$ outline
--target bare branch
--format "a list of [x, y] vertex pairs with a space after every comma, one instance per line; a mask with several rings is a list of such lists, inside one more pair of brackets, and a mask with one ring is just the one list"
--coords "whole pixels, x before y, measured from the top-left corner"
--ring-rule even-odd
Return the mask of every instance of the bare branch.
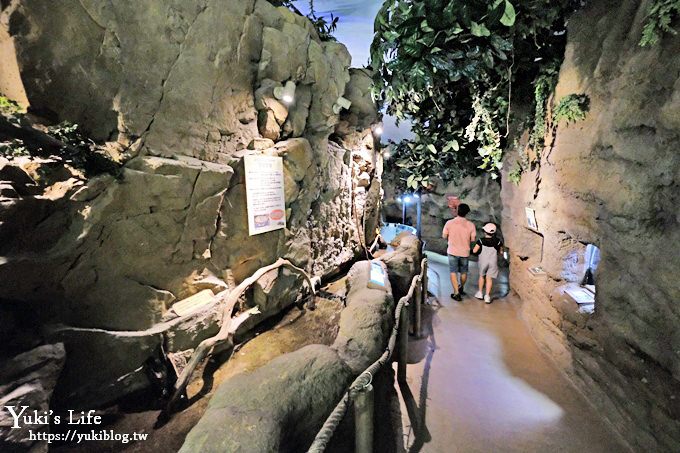
[[232, 318], [233, 311], [241, 295], [253, 284], [266, 273], [280, 267], [287, 267], [301, 274], [309, 287], [312, 294], [311, 304], [313, 308], [315, 296], [315, 286], [317, 279], [312, 280], [306, 272], [283, 258], [279, 258], [275, 263], [261, 268], [242, 282], [233, 290], [226, 290], [219, 293], [215, 296], [220, 301], [224, 300], [224, 305], [220, 330], [216, 335], [201, 342], [192, 355], [189, 361], [176, 382], [174, 392], [158, 419], [167, 419], [173, 411], [176, 403], [186, 389], [192, 374], [203, 359], [211, 354], [213, 350], [219, 343], [228, 342], [229, 347], [233, 347], [233, 336], [241, 325], [251, 317], [260, 312], [256, 309], [251, 309]]

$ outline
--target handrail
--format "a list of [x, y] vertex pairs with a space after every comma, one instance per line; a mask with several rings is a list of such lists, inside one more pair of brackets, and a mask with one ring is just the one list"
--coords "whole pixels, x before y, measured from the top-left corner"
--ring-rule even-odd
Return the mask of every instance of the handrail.
[[[412, 281], [407, 294], [400, 299], [395, 309], [395, 321], [387, 347], [379, 359], [374, 362], [355, 379], [324, 423], [308, 450], [308, 453], [320, 453], [324, 452], [337, 427], [345, 415], [350, 403], [355, 397], [357, 393], [361, 392], [370, 387], [374, 375], [384, 365], [389, 361], [393, 354], [400, 328], [402, 314], [408, 313], [403, 309], [409, 305], [409, 301], [413, 298], [414, 292], [418, 284], [422, 283], [423, 277], [423, 273], [427, 271], [427, 258], [423, 258], [421, 265], [421, 270], [420, 274], [413, 277]], [[404, 322], [408, 322], [407, 318]]]

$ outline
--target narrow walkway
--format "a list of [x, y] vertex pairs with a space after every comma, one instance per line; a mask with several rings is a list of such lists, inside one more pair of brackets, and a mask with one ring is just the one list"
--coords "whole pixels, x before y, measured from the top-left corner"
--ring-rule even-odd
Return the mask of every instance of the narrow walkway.
[[[423, 340], [411, 340], [407, 376], [408, 388], [402, 388], [407, 403], [401, 402], [405, 442], [409, 452], [617, 452], [628, 451], [587, 404], [580, 394], [562, 377], [548, 358], [541, 353], [519, 316], [517, 299], [505, 296], [507, 292], [507, 270], [500, 280], [506, 282], [493, 289], [492, 296], [497, 297], [490, 306], [473, 297], [478, 277], [476, 263], [471, 263], [470, 279], [466, 287], [467, 296], [459, 303], [449, 297], [452, 290], [447, 266], [433, 256], [429, 261], [431, 268], [440, 275], [440, 283], [433, 279], [431, 290], [439, 284], [441, 307], [435, 303], [423, 313]], [[409, 414], [424, 418], [424, 426], [421, 430], [411, 426]]]

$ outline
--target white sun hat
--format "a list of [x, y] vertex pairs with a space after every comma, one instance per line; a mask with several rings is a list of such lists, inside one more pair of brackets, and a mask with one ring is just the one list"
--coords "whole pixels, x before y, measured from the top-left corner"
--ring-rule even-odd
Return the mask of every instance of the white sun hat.
[[486, 233], [491, 234], [495, 233], [497, 229], [495, 224], [493, 223], [486, 223], [482, 229], [486, 232]]

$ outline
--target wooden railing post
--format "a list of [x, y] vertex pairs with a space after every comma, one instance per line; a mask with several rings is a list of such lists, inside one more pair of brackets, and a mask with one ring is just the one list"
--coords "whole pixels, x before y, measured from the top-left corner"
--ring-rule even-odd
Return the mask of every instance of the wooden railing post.
[[367, 386], [357, 392], [354, 397], [355, 423], [355, 453], [373, 453], [373, 448], [374, 426], [373, 424], [374, 404], [374, 395], [372, 385], [368, 384]]
[[419, 280], [414, 296], [414, 335], [417, 339], [421, 337], [421, 323], [422, 303], [422, 292], [421, 283]]
[[417, 334], [418, 338], [422, 338], [422, 310], [428, 299], [428, 279], [427, 274], [428, 266], [428, 262], [427, 258], [424, 258], [422, 264], [422, 277], [421, 282], [422, 286], [421, 295], [421, 301], [418, 319], [416, 324], [417, 326]]
[[401, 382], [406, 382], [406, 368], [407, 364], [408, 342], [409, 320], [408, 305], [404, 304], [401, 310], [399, 332], [398, 366], [397, 379]]

